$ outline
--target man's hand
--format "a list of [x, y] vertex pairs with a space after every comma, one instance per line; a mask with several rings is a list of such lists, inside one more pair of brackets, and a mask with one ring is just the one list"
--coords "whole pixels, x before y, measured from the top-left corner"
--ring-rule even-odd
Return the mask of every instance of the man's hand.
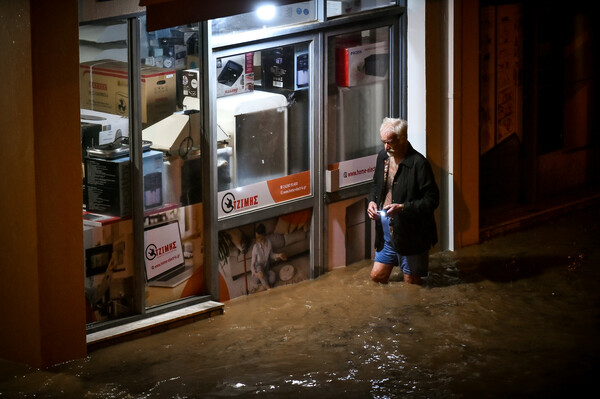
[[387, 205], [382, 209], [386, 210], [387, 215], [391, 217], [402, 212], [404, 205], [402, 204], [393, 203], [388, 205]]
[[377, 206], [375, 202], [371, 201], [368, 205], [367, 212], [370, 219], [374, 220], [378, 220], [379, 218], [379, 216]]

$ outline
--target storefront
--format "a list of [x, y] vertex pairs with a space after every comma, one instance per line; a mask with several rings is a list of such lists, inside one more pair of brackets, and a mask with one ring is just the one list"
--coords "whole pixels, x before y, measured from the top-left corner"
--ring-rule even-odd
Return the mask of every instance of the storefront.
[[221, 301], [318, 277], [330, 269], [371, 258], [371, 226], [364, 211], [379, 144], [378, 128], [384, 116], [406, 117], [406, 12], [402, 1], [321, 1], [285, 2], [257, 13], [256, 9], [199, 22], [185, 21], [176, 26], [165, 26], [148, 5], [148, 12], [98, 20], [88, 18], [80, 23], [80, 83], [86, 307], [88, 333], [210, 300]]

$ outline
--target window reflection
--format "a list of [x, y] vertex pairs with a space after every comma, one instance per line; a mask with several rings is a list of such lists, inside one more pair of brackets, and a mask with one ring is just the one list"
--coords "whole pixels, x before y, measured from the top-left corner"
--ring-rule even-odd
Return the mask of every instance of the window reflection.
[[331, 37], [329, 41], [329, 61], [332, 66], [329, 71], [328, 84], [328, 164], [334, 163], [376, 154], [380, 144], [377, 132], [383, 118], [387, 116], [389, 105], [389, 68], [390, 64], [389, 53], [388, 27], [375, 29]]
[[[204, 230], [202, 215], [202, 163], [200, 151], [200, 96], [202, 95], [199, 46], [199, 24], [182, 25], [155, 31], [146, 31], [143, 18], [143, 26], [141, 52], [142, 73], [148, 67], [161, 80], [157, 86], [147, 85], [153, 81], [142, 74], [142, 95], [149, 101], [155, 101], [163, 106], [147, 110], [148, 116], [142, 132], [143, 142], [148, 142], [150, 151], [159, 153], [162, 163], [160, 171], [147, 162], [143, 164], [145, 202], [152, 201], [154, 206], [146, 215], [144, 225], [144, 235], [146, 286], [146, 306], [151, 307], [190, 296], [206, 293], [204, 277], [204, 260], [202, 246]], [[154, 247], [164, 249], [152, 252]]]
[[124, 317], [135, 313], [134, 300], [135, 296], [134, 283], [136, 272], [133, 266], [133, 237], [131, 220], [127, 219], [131, 212], [131, 190], [128, 151], [113, 143], [121, 143], [129, 139], [128, 65], [127, 60], [127, 21], [115, 20], [108, 23], [81, 26], [79, 31], [80, 45], [80, 102], [83, 199], [83, 222], [85, 277], [86, 323], [93, 323]]
[[[161, 152], [164, 163], [162, 178], [163, 202], [154, 208], [158, 211], [175, 206], [183, 206], [198, 203], [202, 201], [200, 145], [200, 99], [201, 92], [200, 81], [199, 28], [197, 24], [191, 24], [153, 31], [147, 31], [145, 27], [145, 18], [142, 18], [141, 49], [142, 77], [142, 104], [146, 101], [155, 105], [146, 107], [147, 116], [144, 120], [142, 135], [143, 140], [149, 142], [150, 150]], [[143, 76], [146, 69], [152, 76]], [[144, 164], [144, 174], [147, 169]]]
[[389, 27], [383, 27], [329, 37], [328, 41], [327, 120], [327, 158], [328, 170], [326, 174], [326, 191], [335, 191], [342, 187], [363, 182], [371, 178], [376, 155], [381, 145], [378, 132], [380, 124], [389, 111], [389, 76], [390, 72]]

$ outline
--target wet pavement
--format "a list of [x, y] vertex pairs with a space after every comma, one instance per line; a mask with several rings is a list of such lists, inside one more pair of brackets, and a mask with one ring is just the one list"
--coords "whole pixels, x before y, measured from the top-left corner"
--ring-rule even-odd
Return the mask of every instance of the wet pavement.
[[370, 262], [355, 264], [316, 279], [236, 299], [226, 303], [225, 314], [168, 331], [92, 352], [87, 358], [64, 363], [43, 371], [0, 360], [0, 398], [218, 398], [222, 397], [357, 398], [417, 398], [576, 397], [587, 390], [598, 391], [596, 378], [600, 355], [600, 211], [588, 207], [537, 226], [456, 251], [433, 254], [426, 286], [407, 286], [396, 270], [389, 285], [379, 285], [369, 282]]

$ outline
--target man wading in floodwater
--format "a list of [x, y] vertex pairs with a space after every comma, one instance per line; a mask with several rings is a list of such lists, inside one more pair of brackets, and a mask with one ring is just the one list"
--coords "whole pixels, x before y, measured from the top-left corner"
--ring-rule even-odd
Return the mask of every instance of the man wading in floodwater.
[[370, 277], [373, 281], [386, 284], [395, 265], [402, 268], [405, 282], [412, 284], [422, 284], [422, 277], [427, 276], [428, 271], [429, 249], [437, 243], [437, 231], [433, 214], [439, 203], [439, 192], [430, 165], [424, 156], [413, 148], [407, 139], [407, 122], [401, 119], [385, 118], [379, 130], [384, 147], [378, 154], [367, 212], [370, 218], [376, 221], [376, 233], [375, 242], [376, 254]]

